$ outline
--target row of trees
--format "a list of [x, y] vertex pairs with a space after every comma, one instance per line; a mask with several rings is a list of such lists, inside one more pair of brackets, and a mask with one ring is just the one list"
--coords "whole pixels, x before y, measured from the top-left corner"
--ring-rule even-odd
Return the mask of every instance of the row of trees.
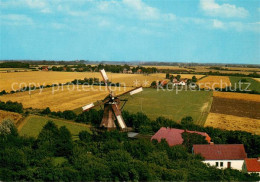
[[181, 145], [170, 147], [164, 140], [160, 143], [153, 141], [142, 139], [132, 140], [127, 137], [126, 133], [121, 133], [116, 131], [99, 133], [93, 131], [92, 134], [86, 131], [82, 131], [79, 135], [79, 140], [73, 141], [70, 132], [64, 127], [59, 128], [52, 122], [48, 122], [44, 127], [37, 138], [27, 138], [19, 136], [13, 125], [8, 129], [14, 132], [0, 133], [0, 180], [5, 181], [102, 181], [199, 181], [258, 181], [260, 178], [253, 174], [242, 173], [236, 170], [228, 169], [222, 170], [208, 166], [200, 161], [203, 157], [189, 153], [187, 147]]
[[0, 110], [13, 111], [11, 112], [23, 113], [23, 105], [21, 103], [9, 101], [5, 102], [0, 101]]
[[97, 72], [102, 69], [104, 69], [108, 72], [116, 73], [120, 73], [124, 72], [124, 70], [128, 71], [132, 71], [132, 73], [135, 73], [139, 71], [142, 73], [154, 73], [158, 72], [157, 68], [153, 67], [146, 68], [141, 66], [131, 67], [128, 65], [127, 64], [123, 65], [113, 65], [103, 64], [95, 65], [77, 64], [79, 65], [75, 65], [69, 66], [67, 65], [63, 67], [52, 66], [51, 70], [56, 71], [74, 71], [81, 72], [90, 71]]
[[2, 62], [4, 63], [0, 63], [0, 68], [28, 68], [31, 66], [27, 63], [17, 62]]

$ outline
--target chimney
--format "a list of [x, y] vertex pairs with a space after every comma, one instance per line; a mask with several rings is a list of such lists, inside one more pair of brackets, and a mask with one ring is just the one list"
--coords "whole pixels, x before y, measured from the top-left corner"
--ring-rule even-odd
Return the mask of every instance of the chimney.
[[214, 145], [214, 142], [210, 142], [210, 145]]
[[259, 158], [258, 156], [257, 161], [260, 162], [260, 157]]

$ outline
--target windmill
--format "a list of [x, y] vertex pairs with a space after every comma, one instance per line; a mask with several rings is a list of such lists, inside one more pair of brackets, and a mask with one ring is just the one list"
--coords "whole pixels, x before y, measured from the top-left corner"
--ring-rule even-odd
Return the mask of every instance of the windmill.
[[[127, 100], [121, 100], [120, 97], [127, 94], [132, 95], [136, 94], [142, 91], [143, 91], [142, 87], [138, 87], [116, 96], [113, 91], [111, 91], [108, 85], [109, 81], [108, 77], [104, 69], [103, 68], [100, 72], [102, 76], [104, 82], [109, 92], [109, 94], [103, 101], [99, 102], [91, 103], [82, 107], [82, 108], [84, 112], [98, 106], [104, 105], [104, 111], [102, 120], [100, 126], [101, 127], [107, 128], [109, 130], [117, 128], [115, 121], [117, 121], [117, 123], [121, 130], [123, 130], [127, 129], [127, 127], [122, 116], [122, 115], [121, 111], [125, 104]], [[122, 107], [120, 105], [120, 101], [124, 101], [124, 103]]]

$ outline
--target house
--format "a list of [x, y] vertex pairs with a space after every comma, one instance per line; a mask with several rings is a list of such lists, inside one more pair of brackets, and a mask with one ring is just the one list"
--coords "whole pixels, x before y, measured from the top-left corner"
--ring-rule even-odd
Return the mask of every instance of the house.
[[132, 74], [133, 73], [132, 70], [127, 71], [128, 74]]
[[169, 146], [180, 145], [182, 144], [184, 140], [183, 141], [182, 134], [183, 132], [194, 133], [199, 134], [206, 137], [207, 142], [210, 143], [211, 139], [209, 135], [207, 133], [203, 132], [192, 131], [186, 130], [186, 131], [181, 129], [169, 128], [162, 127], [162, 128], [155, 133], [156, 134], [152, 136], [151, 140], [158, 140], [156, 141], [161, 142], [162, 139], [165, 139], [169, 145]]
[[193, 145], [193, 153], [196, 154], [201, 154], [201, 156], [205, 159], [203, 162], [221, 169], [222, 168], [231, 168], [239, 170], [242, 170], [244, 160], [247, 156], [243, 144], [212, 144], [208, 145], [203, 144], [201, 145]]
[[124, 75], [125, 74], [129, 71], [125, 68], [123, 70]]
[[136, 73], [139, 74], [143, 73], [142, 72], [141, 68], [140, 70], [139, 68]]
[[48, 71], [49, 70], [48, 66], [42, 66], [41, 69], [43, 71]]
[[256, 158], [246, 158], [244, 161], [243, 167], [243, 171], [250, 173], [256, 173], [260, 175], [260, 157]]

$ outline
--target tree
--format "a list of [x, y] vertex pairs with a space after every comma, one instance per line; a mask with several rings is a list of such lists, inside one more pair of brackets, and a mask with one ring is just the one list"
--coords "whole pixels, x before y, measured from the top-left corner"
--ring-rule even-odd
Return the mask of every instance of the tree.
[[57, 125], [54, 124], [53, 121], [48, 121], [46, 125], [43, 128], [38, 136], [37, 141], [37, 145], [39, 149], [44, 151], [47, 153], [45, 154], [54, 155], [56, 152], [56, 148], [59, 137], [59, 131]]
[[196, 76], [193, 76], [191, 81], [195, 83], [196, 81], [197, 83], [197, 79]]
[[183, 142], [182, 144], [186, 147], [189, 152], [193, 152], [192, 151], [193, 144], [208, 144], [208, 143], [205, 138], [206, 137], [196, 133], [183, 132], [182, 134]]
[[179, 82], [181, 78], [181, 75], [177, 75], [176, 78]]
[[59, 135], [56, 146], [56, 156], [64, 156], [69, 157], [72, 153], [73, 147], [73, 143], [71, 134], [69, 130], [64, 126], [60, 127], [59, 131]]
[[170, 74], [168, 73], [166, 73], [166, 79], [169, 79], [170, 78]]
[[151, 87], [156, 87], [157, 86], [157, 82], [155, 81], [154, 80], [151, 84]]
[[51, 113], [51, 111], [49, 107], [48, 107], [42, 111], [42, 114], [46, 114], [47, 115]]
[[0, 136], [5, 136], [9, 135], [16, 136], [18, 135], [17, 129], [14, 124], [12, 120], [10, 119], [4, 119], [0, 124]]
[[186, 116], [188, 117], [182, 118], [181, 123], [181, 125], [185, 127], [186, 128], [191, 125], [193, 124], [193, 118], [190, 116]]

